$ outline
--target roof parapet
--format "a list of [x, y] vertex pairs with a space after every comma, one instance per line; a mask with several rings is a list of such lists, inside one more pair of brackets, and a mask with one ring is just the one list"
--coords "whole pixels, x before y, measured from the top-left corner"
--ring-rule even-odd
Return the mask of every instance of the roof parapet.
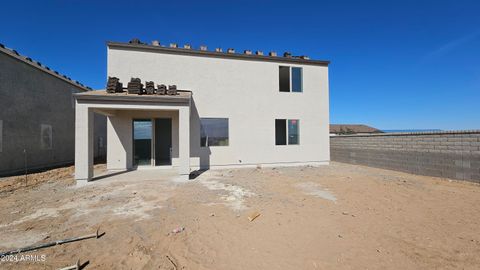
[[[139, 39], [132, 39], [127, 43], [134, 45], [140, 45], [146, 49], [150, 46], [151, 47], [160, 47], [164, 48], [168, 50], [175, 49], [179, 49], [179, 53], [187, 53], [182, 50], [192, 50], [188, 54], [204, 53], [213, 56], [220, 57], [223, 52], [227, 58], [233, 57], [237, 58], [252, 57], [258, 57], [258, 60], [268, 61], [270, 56], [276, 60], [272, 59], [269, 61], [283, 61], [308, 64], [319, 65], [329, 65], [330, 61], [316, 60], [310, 60], [309, 56], [304, 55], [296, 56], [289, 52], [285, 52], [281, 55], [278, 55], [276, 51], [271, 51], [267, 54], [260, 50], [254, 51], [247, 49], [242, 51], [244, 53], [236, 53], [235, 48], [228, 48], [225, 52], [221, 47], [217, 47], [212, 51], [208, 51], [208, 47], [205, 45], [200, 45], [198, 49], [194, 49], [189, 43], [185, 44], [181, 47], [176, 43], [170, 43], [169, 46], [160, 45], [160, 43], [155, 40], [151, 42], [151, 44], [142, 43]], [[108, 46], [118, 46], [123, 47], [126, 43], [116, 42], [108, 42]]]

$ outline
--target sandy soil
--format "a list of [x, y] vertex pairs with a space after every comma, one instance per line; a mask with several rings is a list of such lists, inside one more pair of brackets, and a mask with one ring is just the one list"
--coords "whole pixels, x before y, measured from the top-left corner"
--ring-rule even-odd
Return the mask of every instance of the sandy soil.
[[[82, 262], [89, 262], [84, 269], [480, 269], [480, 185], [338, 163], [333, 163], [329, 166], [319, 167], [275, 168], [208, 171], [187, 182], [178, 181], [173, 175], [162, 175], [161, 179], [151, 171], [147, 173], [134, 172], [103, 179], [82, 187], [75, 186], [71, 180], [43, 182], [35, 186], [0, 193], [0, 250], [3, 250], [91, 233], [99, 226], [106, 234], [98, 239], [91, 239], [26, 253], [30, 255], [45, 256], [45, 261], [33, 262], [0, 262], [0, 269], [55, 269], [73, 264], [78, 258]], [[261, 214], [250, 223], [248, 216], [257, 212]], [[173, 229], [183, 227], [183, 231], [172, 233]]]

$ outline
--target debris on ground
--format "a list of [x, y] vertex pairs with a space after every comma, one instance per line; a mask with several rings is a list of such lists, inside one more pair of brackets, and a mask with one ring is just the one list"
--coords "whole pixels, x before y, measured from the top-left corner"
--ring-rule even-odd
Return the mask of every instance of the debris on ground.
[[60, 270], [79, 270], [81, 266], [80, 264], [80, 260], [78, 259], [76, 263], [73, 265], [69, 266], [59, 269]]
[[184, 231], [186, 229], [183, 227], [178, 227], [172, 230], [173, 235], [174, 234], [176, 234]]
[[41, 249], [58, 245], [63, 245], [63, 244], [75, 242], [88, 239], [94, 238], [98, 239], [106, 233], [99, 233], [99, 228], [98, 228], [95, 233], [81, 236], [77, 237], [69, 238], [46, 243], [39, 244], [37, 245], [33, 245], [8, 251], [4, 252], [0, 252], [0, 257], [4, 257], [10, 255]]
[[256, 218], [260, 216], [260, 213], [258, 212], [254, 212], [252, 213], [248, 216], [248, 220], [251, 222], [255, 220]]

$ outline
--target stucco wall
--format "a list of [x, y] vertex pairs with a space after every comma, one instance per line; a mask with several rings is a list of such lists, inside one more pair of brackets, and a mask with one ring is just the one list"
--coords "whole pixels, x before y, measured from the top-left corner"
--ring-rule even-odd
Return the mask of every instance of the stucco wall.
[[454, 132], [419, 133], [370, 135], [355, 135], [331, 137], [331, 159], [335, 161], [357, 164], [402, 171], [417, 174], [480, 182], [480, 131], [460, 131]]
[[[109, 48], [108, 53], [108, 75], [119, 77], [125, 86], [131, 77], [139, 77], [143, 81], [152, 80], [157, 84], [176, 84], [179, 89], [191, 90], [193, 94], [191, 114], [191, 147], [192, 167], [204, 167], [230, 165], [243, 165], [321, 162], [329, 161], [329, 125], [328, 68], [323, 66], [285, 64], [268, 62], [179, 55], [131, 50], [122, 50]], [[200, 147], [200, 117], [229, 118], [229, 146]], [[300, 119], [300, 145], [275, 146], [275, 119]], [[303, 67], [303, 93], [293, 93], [279, 92], [278, 70], [280, 65]]]
[[[29, 170], [51, 167], [74, 163], [74, 101], [72, 94], [83, 90], [70, 83], [42, 71], [10, 56], [0, 52], [0, 119], [2, 126], [0, 133], [2, 144], [0, 154], [0, 176], [17, 172], [23, 172], [25, 168], [25, 156], [24, 149], [26, 150], [27, 166]], [[96, 124], [96, 132], [95, 149], [97, 156], [105, 154], [106, 149], [99, 149], [99, 137], [103, 137], [104, 146], [106, 146], [106, 121], [105, 116], [95, 116]], [[51, 147], [46, 147], [45, 142], [41, 140], [42, 128], [51, 130]]]

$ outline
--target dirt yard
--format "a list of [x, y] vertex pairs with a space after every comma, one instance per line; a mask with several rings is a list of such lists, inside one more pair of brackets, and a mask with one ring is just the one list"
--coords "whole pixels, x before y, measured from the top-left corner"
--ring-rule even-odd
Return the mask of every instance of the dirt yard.
[[[23, 254], [43, 258], [36, 261], [0, 262], [0, 269], [55, 269], [74, 264], [78, 258], [81, 263], [88, 262], [86, 269], [480, 269], [480, 185], [338, 163], [322, 167], [270, 168], [215, 171], [207, 171], [190, 181], [180, 181], [173, 175], [155, 170], [135, 171], [101, 179], [81, 187], [75, 185], [70, 174], [54, 181], [43, 181], [31, 187], [0, 192], [0, 251], [92, 233], [99, 227], [106, 233], [103, 237], [43, 249]], [[260, 213], [252, 222], [247, 217]]]

